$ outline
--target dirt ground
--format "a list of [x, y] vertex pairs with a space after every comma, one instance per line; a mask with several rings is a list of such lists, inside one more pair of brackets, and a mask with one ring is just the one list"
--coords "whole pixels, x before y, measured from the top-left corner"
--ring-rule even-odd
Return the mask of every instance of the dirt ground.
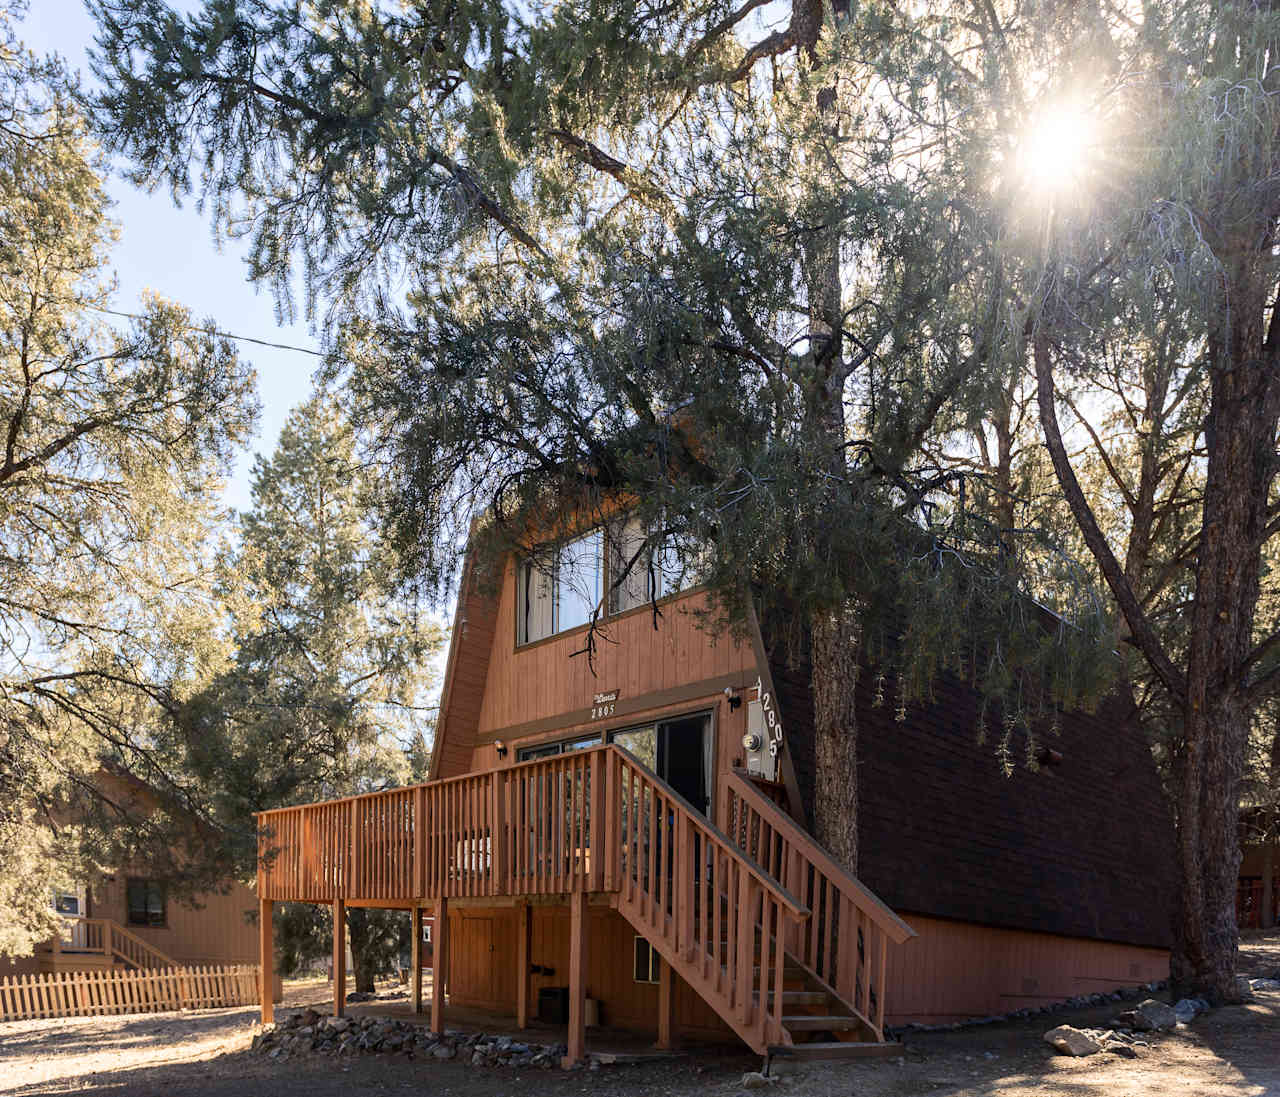
[[[105, 1097], [188, 1095], [204, 1097], [345, 1097], [352, 1093], [423, 1095], [434, 1097], [507, 1097], [593, 1093], [606, 1097], [739, 1097], [743, 1072], [760, 1068], [759, 1057], [726, 1049], [695, 1049], [678, 1057], [587, 1073], [473, 1068], [462, 1063], [380, 1056], [343, 1060], [312, 1056], [281, 1062], [250, 1055], [246, 1050], [256, 1028], [254, 1009], [234, 1009], [200, 1013], [0, 1023], [0, 1094], [92, 1093]], [[1042, 1020], [944, 1033], [908, 1034], [903, 1057], [897, 1061], [779, 1065], [774, 1097], [1114, 1097], [1253, 1097], [1280, 1093], [1280, 992], [1259, 993], [1255, 1003], [1216, 1010], [1176, 1033], [1159, 1037], [1133, 1061], [1105, 1053], [1078, 1060], [1053, 1054], [1040, 1036], [1052, 1023]], [[1280, 971], [1280, 933], [1242, 942], [1241, 970], [1254, 975]], [[1098, 1026], [1120, 1009], [1115, 1005], [1057, 1015], [1051, 1022]], [[323, 983], [289, 987], [285, 1006], [322, 1000]]]

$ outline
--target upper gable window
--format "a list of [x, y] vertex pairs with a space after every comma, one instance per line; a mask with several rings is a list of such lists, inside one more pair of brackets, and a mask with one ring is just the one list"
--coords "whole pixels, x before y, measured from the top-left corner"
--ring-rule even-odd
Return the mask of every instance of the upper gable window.
[[603, 586], [603, 534], [599, 529], [564, 543], [540, 557], [519, 562], [517, 576], [517, 643], [529, 643], [588, 623], [601, 606]]
[[609, 612], [615, 615], [694, 586], [701, 581], [700, 553], [684, 550], [670, 541], [664, 542], [656, 551], [645, 546], [646, 532], [638, 518], [629, 518], [614, 525], [610, 539], [609, 578]]

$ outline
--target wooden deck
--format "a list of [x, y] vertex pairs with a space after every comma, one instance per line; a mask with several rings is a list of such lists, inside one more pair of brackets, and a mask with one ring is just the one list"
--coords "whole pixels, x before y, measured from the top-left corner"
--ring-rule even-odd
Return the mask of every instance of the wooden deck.
[[[662, 956], [669, 1001], [670, 971], [678, 973], [750, 1047], [763, 1054], [834, 1034], [838, 1043], [883, 1043], [887, 949], [912, 937], [912, 930], [820, 849], [808, 834], [739, 774], [726, 774], [719, 799], [726, 828], [720, 830], [625, 750], [607, 745], [555, 757], [405, 788], [260, 814], [260, 892], [264, 952], [270, 948], [271, 903], [288, 900], [332, 903], [338, 916], [346, 905], [380, 906], [434, 912], [437, 937], [432, 958], [435, 986], [445, 985], [449, 902], [556, 900], [571, 908], [569, 1061], [581, 1059], [586, 955], [585, 912], [588, 895], [610, 902]], [[442, 1027], [441, 995], [433, 997], [433, 1025]], [[264, 994], [264, 1020], [270, 1016], [270, 994]]]

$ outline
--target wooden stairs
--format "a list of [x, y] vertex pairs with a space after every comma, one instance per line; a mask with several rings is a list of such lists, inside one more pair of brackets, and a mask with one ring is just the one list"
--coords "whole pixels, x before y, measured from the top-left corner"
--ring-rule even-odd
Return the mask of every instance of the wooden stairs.
[[176, 961], [128, 929], [111, 919], [63, 916], [59, 933], [40, 949], [41, 961], [57, 972], [63, 970], [121, 968], [127, 970], [151, 970], [178, 967]]
[[617, 908], [661, 956], [753, 1049], [768, 1057], [841, 1058], [898, 1054], [901, 1048], [884, 1036], [884, 993], [887, 947], [913, 936], [911, 929], [819, 848], [810, 836], [740, 774], [731, 774], [725, 792], [727, 831], [716, 828], [652, 772], [623, 755], [617, 793], [621, 804], [622, 850]]
[[[414, 786], [259, 813], [259, 896], [268, 911], [273, 901], [344, 902], [409, 909], [456, 898], [478, 903], [497, 899], [594, 895], [606, 898], [749, 1047], [763, 1055], [838, 1056], [896, 1053], [899, 1047], [884, 1039], [888, 952], [915, 935], [909, 926], [816, 844], [812, 836], [738, 770], [724, 774], [716, 801], [717, 819], [708, 819], [636, 758], [614, 743]], [[134, 952], [131, 962], [144, 967], [148, 958]]]

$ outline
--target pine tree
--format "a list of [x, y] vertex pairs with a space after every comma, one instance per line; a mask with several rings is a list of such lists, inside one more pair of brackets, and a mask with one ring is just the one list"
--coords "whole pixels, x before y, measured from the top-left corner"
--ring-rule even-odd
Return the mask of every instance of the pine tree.
[[[146, 845], [161, 860], [196, 820], [207, 820], [161, 729], [193, 680], [221, 655], [209, 629], [208, 600], [216, 569], [207, 548], [220, 517], [218, 497], [232, 450], [248, 436], [256, 415], [253, 373], [225, 339], [208, 333], [184, 308], [152, 296], [132, 323], [111, 324], [103, 310], [112, 306], [109, 252], [115, 234], [102, 181], [106, 163], [73, 100], [73, 84], [59, 63], [35, 59], [15, 38], [22, 5], [0, 4], [0, 526], [0, 886], [0, 951], [21, 954], [48, 933], [50, 888], [72, 886], [115, 857]], [[143, 821], [109, 798], [93, 777], [104, 764], [150, 783], [167, 807]]]
[[[224, 593], [235, 656], [228, 667], [187, 704], [182, 720], [193, 767], [209, 790], [227, 832], [237, 837], [231, 860], [240, 876], [252, 877], [257, 856], [257, 837], [250, 824], [252, 812], [291, 803], [337, 797], [399, 785], [411, 777], [411, 762], [433, 722], [429, 699], [444, 632], [400, 595], [398, 556], [370, 524], [371, 478], [356, 456], [356, 431], [334, 398], [321, 391], [290, 414], [271, 458], [258, 458], [252, 474], [252, 505], [241, 517], [238, 543], [227, 560]], [[349, 919], [358, 990], [372, 990], [372, 979], [398, 956], [398, 915], [352, 909]], [[300, 956], [311, 955], [320, 923], [313, 911], [285, 909], [280, 930]]]
[[983, 86], [961, 80], [936, 13], [792, 0], [774, 31], [758, 29], [755, 4], [685, 1], [658, 9], [628, 1], [527, 8], [485, 0], [384, 11], [358, 0], [243, 4], [214, 0], [186, 18], [158, 0], [98, 0], [96, 121], [141, 184], [203, 193], [219, 228], [253, 235], [253, 276], [274, 284], [286, 309], [292, 266], [305, 271], [309, 304], [324, 309], [335, 363], [381, 470], [385, 508], [402, 557], [428, 593], [446, 592], [476, 514], [483, 561], [534, 548], [529, 530], [604, 519], [614, 499], [631, 498], [652, 547], [698, 557], [721, 624], [741, 625], [754, 598], [796, 621], [795, 649], [810, 646], [822, 776], [815, 807], [817, 833], [850, 866], [856, 865], [857, 747], [853, 689], [859, 663], [875, 659], [900, 674], [902, 697], [920, 697], [944, 669], [964, 674], [1005, 704], [997, 741], [1006, 755], [1061, 703], [1076, 704], [1098, 688], [1097, 614], [1073, 592], [1057, 607], [1076, 626], [1048, 633], [1022, 600], [999, 543], [971, 519], [954, 472], [921, 459], [925, 439], [986, 395], [991, 349], [967, 305], [980, 294], [986, 256], [973, 253], [988, 190], [973, 162], [989, 116]]

